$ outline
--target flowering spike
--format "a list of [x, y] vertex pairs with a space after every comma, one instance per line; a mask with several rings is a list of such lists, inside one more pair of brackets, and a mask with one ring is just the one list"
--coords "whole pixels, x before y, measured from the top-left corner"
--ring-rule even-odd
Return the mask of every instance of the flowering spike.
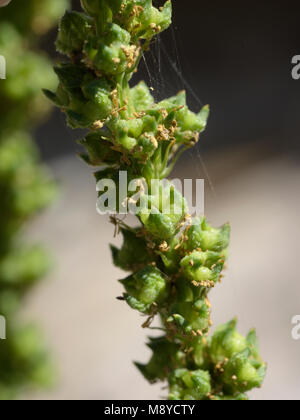
[[[105, 178], [115, 182], [118, 197], [120, 192], [119, 171], [127, 171], [127, 185], [134, 179], [139, 179], [142, 186], [138, 201], [129, 192], [124, 202], [118, 198], [115, 207], [118, 212], [127, 203], [139, 203], [137, 215], [142, 227], [132, 229], [122, 224], [123, 246], [119, 249], [111, 247], [114, 265], [133, 273], [121, 281], [125, 289], [123, 297], [131, 307], [148, 316], [142, 327], [149, 327], [154, 316], [159, 315], [166, 335], [150, 341], [149, 346], [153, 353], [148, 365], [135, 364], [148, 381], [169, 380], [169, 399], [237, 399], [247, 399], [243, 392], [261, 384], [265, 368], [259, 357], [255, 335], [252, 331], [246, 339], [236, 332], [235, 321], [218, 328], [212, 338], [207, 337], [211, 326], [209, 292], [219, 282], [228, 251], [230, 232], [229, 223], [217, 230], [210, 226], [204, 217], [191, 220], [185, 199], [170, 183], [161, 181], [170, 173], [180, 152], [195, 145], [206, 126], [210, 109], [206, 105], [197, 115], [187, 108], [185, 91], [156, 104], [149, 89], [143, 81], [133, 86], [131, 79], [152, 39], [171, 24], [172, 5], [168, 0], [160, 10], [153, 6], [153, 0], [81, 0], [83, 13], [67, 12], [61, 23], [56, 47], [71, 59], [54, 67], [60, 83], [56, 93], [46, 92], [47, 96], [65, 112], [68, 124], [74, 128], [86, 128], [90, 131], [80, 143], [87, 149], [82, 158], [89, 164], [100, 168], [95, 174], [97, 182]], [[99, 191], [99, 200], [107, 196]]]

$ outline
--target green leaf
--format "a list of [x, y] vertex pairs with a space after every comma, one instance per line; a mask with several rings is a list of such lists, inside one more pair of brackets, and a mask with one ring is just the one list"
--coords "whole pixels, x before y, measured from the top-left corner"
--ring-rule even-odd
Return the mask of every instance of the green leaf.
[[[125, 296], [128, 303], [132, 306], [132, 302], [134, 302], [133, 306], [137, 309], [136, 304], [137, 302], [142, 304], [142, 308], [141, 312], [150, 312], [153, 304], [157, 305], [162, 303], [168, 294], [168, 283], [167, 278], [159, 269], [149, 266], [120, 281], [125, 287], [127, 294]], [[130, 300], [134, 297], [134, 301]]]
[[145, 238], [141, 236], [136, 236], [142, 232], [137, 229], [135, 231], [124, 229], [122, 229], [123, 240], [123, 244], [121, 249], [119, 251], [116, 247], [111, 246], [114, 264], [118, 267], [126, 271], [136, 271], [140, 268], [154, 261], [155, 261], [155, 257], [150, 251], [147, 245]]
[[75, 53], [82, 50], [84, 43], [88, 36], [89, 32], [91, 28], [91, 21], [83, 14], [76, 12], [69, 12], [67, 11], [62, 19], [60, 23], [58, 37], [56, 43], [57, 50], [61, 53], [66, 55], [71, 56]]

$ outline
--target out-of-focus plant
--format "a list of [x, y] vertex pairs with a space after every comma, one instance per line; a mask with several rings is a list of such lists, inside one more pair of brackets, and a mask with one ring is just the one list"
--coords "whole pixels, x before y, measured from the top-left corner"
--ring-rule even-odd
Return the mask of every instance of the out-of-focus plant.
[[41, 164], [38, 152], [30, 133], [34, 126], [42, 120], [50, 108], [40, 89], [46, 85], [50, 87], [55, 83], [48, 59], [39, 49], [39, 36], [47, 32], [57, 21], [68, 5], [68, 0], [15, 0], [5, 8], [0, 8], [0, 54], [6, 59], [6, 80], [0, 80], [0, 295], [0, 315], [5, 317], [7, 323], [6, 340], [0, 340], [0, 399], [15, 398], [19, 393], [35, 385], [47, 385], [53, 376], [45, 347], [38, 332], [33, 326], [26, 326], [18, 318], [18, 311], [27, 292], [49, 269], [49, 257], [41, 247], [24, 244], [22, 229], [35, 213], [50, 203], [55, 193], [55, 186], [46, 168]]
[[[212, 228], [203, 217], [192, 220], [183, 196], [167, 183], [160, 182], [153, 188], [152, 179], [161, 180], [169, 175], [177, 159], [182, 151], [195, 145], [206, 126], [209, 110], [206, 106], [196, 115], [187, 108], [185, 92], [156, 104], [145, 82], [133, 86], [129, 83], [144, 53], [149, 47], [153, 38], [171, 24], [172, 7], [169, 0], [160, 9], [153, 6], [152, 0], [81, 0], [84, 13], [67, 12], [61, 22], [57, 45], [59, 51], [70, 58], [54, 68], [60, 82], [56, 93], [45, 91], [46, 95], [66, 114], [68, 124], [74, 128], [86, 128], [91, 131], [81, 142], [87, 152], [82, 156], [87, 163], [99, 168], [95, 175], [97, 180], [112, 179], [119, 189], [119, 171], [127, 171], [128, 181], [139, 178], [140, 186], [138, 218], [141, 226], [133, 230], [120, 221], [124, 242], [122, 249], [111, 247], [115, 265], [133, 273], [121, 281], [125, 289], [123, 299], [134, 309], [147, 316], [144, 327], [149, 327], [156, 314], [162, 321], [164, 336], [150, 339], [149, 346], [154, 353], [148, 365], [136, 364], [148, 381], [167, 380], [169, 384], [169, 399], [204, 399], [247, 399], [245, 392], [262, 384], [266, 368], [259, 355], [255, 332], [251, 331], [246, 338], [237, 333], [235, 320], [218, 328], [212, 337], [207, 337], [211, 326], [209, 292], [220, 280], [229, 244], [230, 228], [227, 224], [219, 229]], [[115, 206], [124, 211], [128, 203], [138, 204], [133, 194]], [[164, 204], [169, 200], [169, 211], [164, 213]]]

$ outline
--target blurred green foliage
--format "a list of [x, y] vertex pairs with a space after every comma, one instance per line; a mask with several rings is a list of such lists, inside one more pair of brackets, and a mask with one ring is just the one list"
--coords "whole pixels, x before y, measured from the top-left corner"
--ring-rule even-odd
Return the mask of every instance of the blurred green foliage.
[[0, 54], [6, 58], [6, 79], [0, 81], [0, 296], [0, 314], [6, 318], [7, 325], [6, 340], [0, 340], [0, 400], [17, 398], [18, 394], [36, 385], [47, 385], [52, 381], [52, 368], [47, 356], [47, 351], [39, 333], [34, 327], [23, 325], [19, 318], [18, 313], [25, 295], [30, 289], [48, 270], [50, 263], [49, 256], [41, 247], [24, 243], [22, 231], [27, 222], [40, 210], [50, 203], [55, 194], [55, 186], [46, 168], [41, 164], [38, 151], [29, 132], [46, 116], [50, 109], [49, 105], [41, 93], [42, 86], [53, 87], [55, 81], [48, 58], [39, 48], [40, 37], [48, 32], [55, 24], [68, 5], [68, 0], [14, 0], [5, 8], [0, 9]]

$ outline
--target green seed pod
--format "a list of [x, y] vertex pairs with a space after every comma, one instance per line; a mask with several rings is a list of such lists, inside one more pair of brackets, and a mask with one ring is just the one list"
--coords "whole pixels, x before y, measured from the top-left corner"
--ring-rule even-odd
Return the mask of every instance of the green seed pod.
[[114, 24], [110, 24], [106, 29], [104, 40], [100, 41], [96, 38], [89, 39], [84, 46], [83, 50], [86, 57], [85, 61], [89, 63], [98, 71], [109, 77], [119, 75], [125, 72], [126, 69], [132, 67], [135, 63], [135, 59], [138, 57], [134, 54], [138, 51], [134, 46], [130, 46], [130, 34], [118, 25]]
[[178, 225], [182, 218], [183, 217], [174, 217], [174, 215], [166, 215], [161, 213], [153, 214], [146, 214], [144, 213], [139, 216], [141, 220], [148, 232], [156, 238], [162, 240], [167, 240], [172, 237], [177, 233], [179, 229]]
[[183, 258], [180, 262], [180, 266], [182, 267], [184, 275], [186, 278], [193, 282], [199, 283], [199, 286], [210, 287], [208, 288], [214, 287], [215, 283], [218, 282], [220, 275], [224, 265], [224, 260], [220, 254], [211, 251], [203, 252], [195, 251]]
[[121, 230], [123, 237], [123, 246], [119, 251], [115, 246], [111, 246], [112, 255], [113, 255], [114, 264], [118, 267], [126, 271], [131, 271], [135, 272], [142, 268], [146, 265], [154, 261], [155, 261], [155, 257], [148, 247], [145, 238], [139, 235], [142, 232], [138, 229], [134, 230], [123, 229]]
[[225, 388], [231, 391], [231, 393], [236, 393], [245, 392], [257, 387], [261, 386], [266, 373], [266, 366], [262, 363], [258, 368], [251, 359], [251, 352], [249, 348], [235, 354], [224, 367], [224, 372], [222, 375], [222, 380], [225, 384]]
[[[122, 138], [125, 136], [129, 137], [134, 139], [135, 145], [137, 142], [136, 137], [139, 137], [141, 134], [143, 126], [143, 124], [142, 120], [138, 119], [134, 119], [129, 122], [123, 119], [119, 119], [111, 122], [110, 127], [111, 125], [111, 129], [114, 134], [117, 143], [123, 144], [122, 143]], [[129, 149], [130, 150], [133, 148]]]
[[263, 363], [259, 353], [259, 348], [257, 335], [255, 329], [251, 329], [246, 338], [247, 342], [247, 344], [250, 350], [253, 357], [258, 363], [259, 364]]
[[180, 228], [180, 224], [183, 220], [188, 210], [187, 204], [185, 198], [168, 182], [164, 184], [160, 183], [156, 189], [150, 193], [153, 194], [148, 196], [145, 195], [143, 199], [144, 203], [144, 207], [139, 214], [140, 219], [149, 233], [159, 240], [167, 240], [176, 235]]
[[85, 82], [82, 86], [82, 91], [86, 99], [90, 100], [94, 104], [96, 105], [95, 109], [96, 117], [101, 121], [107, 119], [110, 115], [112, 113], [113, 107], [111, 96], [111, 90], [108, 82], [105, 80], [92, 79]]
[[167, 320], [168, 323], [174, 323], [179, 330], [186, 334], [190, 334], [193, 332], [195, 332], [202, 335], [208, 331], [210, 324], [210, 309], [205, 300], [200, 299], [193, 303], [189, 302], [178, 302], [171, 306], [170, 311], [171, 315]]
[[234, 319], [228, 323], [218, 327], [212, 337], [210, 349], [211, 351], [211, 357], [214, 363], [217, 363], [224, 360], [226, 358], [230, 358], [236, 353], [238, 353], [246, 349], [248, 345], [246, 338], [241, 335], [237, 332], [236, 327], [237, 321]]
[[67, 106], [69, 103], [69, 98], [67, 94], [65, 100], [61, 100], [56, 93], [53, 92], [47, 89], [43, 89], [43, 92], [44, 94], [54, 105], [59, 106]]
[[193, 363], [198, 369], [207, 370], [211, 369], [210, 368], [210, 364], [209, 351], [210, 351], [209, 344], [209, 339], [205, 337], [196, 337], [191, 344], [192, 349], [193, 347], [193, 352], [190, 353], [189, 358], [189, 363]]
[[[72, 110], [71, 109], [66, 111], [66, 118], [68, 126], [74, 129], [81, 128], [87, 128], [92, 126], [93, 122], [97, 120], [97, 115], [94, 115], [94, 117], [92, 117], [90, 112], [88, 112], [87, 107], [85, 107], [85, 111], [84, 113], [80, 113]], [[88, 116], [83, 114], [87, 113], [88, 114], [90, 114]], [[92, 107], [91, 111], [95, 110]]]
[[133, 150], [133, 158], [139, 161], [144, 162], [145, 162], [152, 157], [156, 150], [157, 150], [158, 146], [157, 142], [153, 133], [151, 133], [147, 132], [139, 137], [136, 146]]
[[134, 105], [135, 111], [138, 112], [145, 111], [149, 108], [154, 104], [154, 99], [150, 92], [149, 88], [148, 87], [144, 82], [141, 82], [129, 90], [129, 93], [131, 101]]
[[172, 8], [171, 1], [167, 1], [164, 6], [160, 11], [156, 8], [152, 6], [152, 0], [139, 0], [135, 3], [142, 8], [137, 12], [136, 18], [131, 22], [133, 35], [149, 41], [156, 35], [169, 27], [171, 23], [172, 15]]
[[165, 109], [168, 113], [175, 112], [187, 106], [186, 99], [186, 93], [183, 89], [183, 91], [181, 91], [176, 95], [162, 101], [158, 103], [155, 107], [155, 109]]
[[[143, 122], [143, 127], [142, 131], [144, 135], [144, 137], [147, 133], [151, 135], [153, 132], [153, 137], [155, 132], [155, 134], [157, 134], [158, 128], [158, 121], [152, 116], [146, 115], [145, 117], [141, 118], [142, 124]], [[157, 148], [157, 147], [158, 146], [154, 147]], [[149, 138], [149, 135], [148, 136]]]
[[91, 29], [90, 20], [83, 14], [75, 12], [66, 12], [60, 23], [58, 37], [56, 43], [57, 50], [61, 53], [71, 57], [75, 53], [82, 50], [84, 43], [88, 36], [90, 29]]
[[171, 375], [169, 379], [170, 390], [169, 399], [172, 400], [202, 400], [207, 398], [211, 391], [211, 380], [209, 372], [204, 371], [200, 370], [190, 371], [187, 369], [176, 369]]
[[218, 252], [222, 251], [228, 247], [230, 238], [230, 226], [228, 223], [219, 229], [215, 229], [208, 225], [205, 218], [194, 218], [192, 225], [187, 234], [188, 239], [184, 244], [184, 250], [192, 251], [199, 248], [203, 251], [207, 251], [206, 250]]
[[180, 258], [177, 248], [178, 248], [179, 241], [176, 237], [167, 243], [168, 242], [163, 242], [160, 247], [160, 251], [158, 253], [160, 256], [164, 265], [166, 271], [170, 274], [177, 274]]
[[180, 296], [180, 301], [182, 302], [186, 302], [193, 303], [203, 296], [202, 290], [203, 289], [199, 287], [195, 287], [192, 283], [186, 281], [186, 280], [187, 279], [182, 276], [178, 276], [177, 280], [176, 281], [176, 285], [177, 291]]
[[[136, 178], [133, 172], [127, 171], [127, 196], [126, 195], [126, 190], [123, 197], [120, 191], [119, 179], [121, 173], [124, 172], [122, 167], [119, 168], [119, 172], [118, 170], [117, 173], [114, 167], [109, 167], [105, 169], [98, 171], [94, 174], [97, 182], [104, 180], [113, 180], [113, 187], [114, 191], [112, 191], [114, 197], [115, 205], [115, 209], [116, 213], [120, 213], [123, 214], [127, 212], [129, 208], [129, 204], [128, 203], [130, 198], [136, 194], [136, 192], [129, 192], [128, 187], [131, 181], [136, 181]], [[100, 189], [98, 193], [98, 197], [101, 198], [105, 193], [104, 189]], [[141, 177], [137, 180], [143, 185], [144, 181]], [[124, 185], [124, 190], [126, 187], [126, 185]], [[103, 199], [106, 197], [104, 195]]]
[[148, 381], [153, 382], [160, 380], [165, 380], [173, 370], [180, 366], [184, 363], [184, 355], [182, 351], [180, 351], [180, 345], [177, 343], [171, 342], [166, 339], [166, 337], [160, 337], [156, 338], [150, 338], [150, 342], [146, 345], [152, 350], [153, 354], [148, 364], [144, 365], [139, 363], [134, 363], [143, 375]]
[[154, 306], [160, 305], [164, 300], [168, 294], [168, 282], [166, 276], [157, 268], [148, 266], [123, 280], [119, 281], [124, 285], [127, 293], [124, 295], [129, 305], [143, 313], [150, 313]]
[[85, 75], [89, 72], [82, 66], [75, 65], [70, 63], [61, 63], [60, 65], [55, 67], [54, 70], [63, 86], [64, 86], [66, 90], [71, 92], [75, 89], [81, 89], [84, 79]]
[[104, 80], [98, 81], [91, 78], [91, 73], [81, 66], [66, 63], [59, 66], [55, 67], [55, 71], [59, 78], [61, 83], [56, 95], [46, 91], [46, 95], [51, 98], [54, 103], [62, 103], [67, 116], [68, 124], [73, 128], [85, 128], [93, 126], [95, 122], [100, 121], [108, 117], [112, 109], [112, 103], [109, 90], [109, 84]]
[[194, 131], [201, 132], [204, 130], [205, 126], [203, 125], [203, 121], [195, 114], [193, 112], [189, 111], [187, 107], [184, 107], [176, 112], [176, 120], [178, 124], [178, 125], [182, 131]]
[[111, 165], [121, 161], [122, 154], [112, 149], [113, 144], [104, 139], [100, 133], [96, 132], [92, 132], [83, 139], [77, 142], [86, 148], [87, 154], [82, 154], [80, 155], [84, 160], [87, 164], [94, 166], [99, 166], [105, 164]]

